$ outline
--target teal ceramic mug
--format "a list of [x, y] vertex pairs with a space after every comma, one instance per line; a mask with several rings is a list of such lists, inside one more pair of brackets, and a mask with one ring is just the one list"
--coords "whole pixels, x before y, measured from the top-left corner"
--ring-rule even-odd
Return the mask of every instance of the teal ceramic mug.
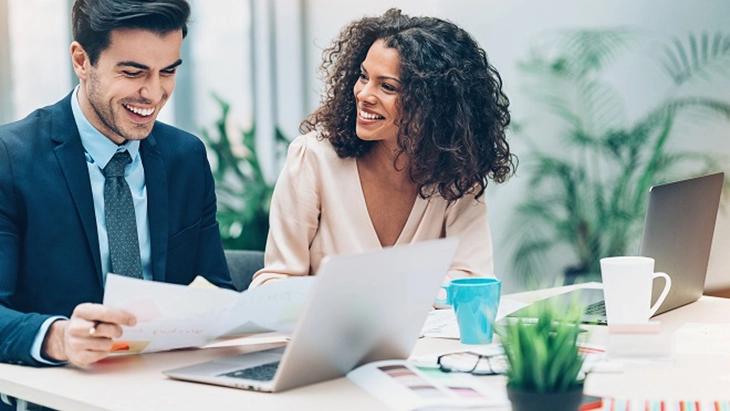
[[492, 342], [494, 325], [501, 294], [501, 280], [494, 278], [486, 278], [477, 277], [473, 278], [461, 278], [452, 280], [448, 285], [442, 285], [446, 293], [446, 299], [442, 300], [437, 299], [435, 303], [453, 306], [460, 333], [460, 342], [464, 344], [487, 344]]

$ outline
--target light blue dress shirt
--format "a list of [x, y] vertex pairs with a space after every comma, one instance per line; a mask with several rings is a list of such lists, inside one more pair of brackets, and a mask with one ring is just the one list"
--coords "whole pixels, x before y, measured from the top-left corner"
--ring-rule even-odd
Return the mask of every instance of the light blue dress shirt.
[[[116, 153], [122, 151], [128, 151], [132, 159], [132, 163], [128, 165], [125, 171], [125, 178], [130, 187], [135, 209], [143, 276], [145, 280], [152, 280], [150, 235], [147, 214], [147, 195], [143, 165], [139, 153], [140, 141], [129, 141], [119, 146], [95, 129], [85, 117], [78, 102], [78, 85], [74, 91], [74, 96], [71, 100], [72, 110], [85, 152], [86, 159], [92, 190], [102, 269], [104, 280], [110, 271], [111, 263], [106, 226], [103, 194], [105, 178], [102, 170]], [[56, 319], [66, 319], [61, 316], [48, 318], [41, 326], [31, 349], [31, 353], [34, 359], [47, 364], [60, 364], [56, 362], [50, 362], [42, 358], [41, 353], [42, 344], [49, 327]]]

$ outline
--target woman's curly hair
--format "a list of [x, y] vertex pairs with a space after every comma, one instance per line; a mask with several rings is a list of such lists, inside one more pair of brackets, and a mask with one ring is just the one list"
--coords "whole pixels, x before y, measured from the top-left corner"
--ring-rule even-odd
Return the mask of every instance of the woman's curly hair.
[[361, 66], [372, 44], [378, 40], [399, 52], [401, 69], [398, 99], [398, 147], [409, 159], [409, 176], [418, 186], [419, 196], [427, 198], [437, 193], [447, 200], [456, 200], [468, 193], [474, 193], [477, 199], [483, 194], [489, 178], [498, 183], [504, 182], [514, 171], [517, 157], [510, 153], [504, 130], [510, 121], [509, 102], [502, 90], [502, 81], [496, 69], [490, 65], [485, 52], [469, 34], [451, 22], [429, 17], [409, 17], [397, 9], [391, 9], [378, 17], [365, 17], [343, 28], [331, 47], [324, 50], [320, 72], [327, 86], [320, 107], [301, 124], [300, 132], [319, 130], [322, 137], [329, 140], [340, 157], [360, 157], [371, 149], [374, 143], [359, 139], [356, 134], [357, 109], [353, 88], [359, 77]]

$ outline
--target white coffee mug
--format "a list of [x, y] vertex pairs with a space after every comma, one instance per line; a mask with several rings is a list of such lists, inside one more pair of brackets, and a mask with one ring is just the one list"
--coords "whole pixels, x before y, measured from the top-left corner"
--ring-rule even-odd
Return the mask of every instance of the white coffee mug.
[[[654, 272], [655, 262], [653, 258], [636, 256], [606, 257], [600, 260], [601, 271], [608, 324], [639, 324], [648, 322], [649, 318], [655, 313], [666, 298], [671, 286], [671, 278], [664, 272]], [[658, 277], [662, 277], [665, 281], [664, 289], [655, 304], [651, 307], [653, 280]]]

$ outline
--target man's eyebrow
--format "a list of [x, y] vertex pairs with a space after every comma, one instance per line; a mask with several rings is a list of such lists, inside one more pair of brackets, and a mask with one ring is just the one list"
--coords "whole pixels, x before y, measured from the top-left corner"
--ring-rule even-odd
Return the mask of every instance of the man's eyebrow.
[[177, 61], [163, 69], [164, 70], [169, 70], [175, 68], [179, 66], [183, 63], [183, 61], [182, 59], [178, 59]]
[[143, 70], [149, 70], [149, 67], [145, 65], [132, 61], [121, 61], [116, 64], [117, 67], [131, 67]]
[[[149, 66], [132, 61], [123, 61], [116, 64], [117, 67], [131, 67], [136, 68], [142, 70], [150, 70]], [[169, 70], [174, 68], [182, 64], [182, 59], [178, 59], [177, 61], [166, 67], [162, 70]]]

